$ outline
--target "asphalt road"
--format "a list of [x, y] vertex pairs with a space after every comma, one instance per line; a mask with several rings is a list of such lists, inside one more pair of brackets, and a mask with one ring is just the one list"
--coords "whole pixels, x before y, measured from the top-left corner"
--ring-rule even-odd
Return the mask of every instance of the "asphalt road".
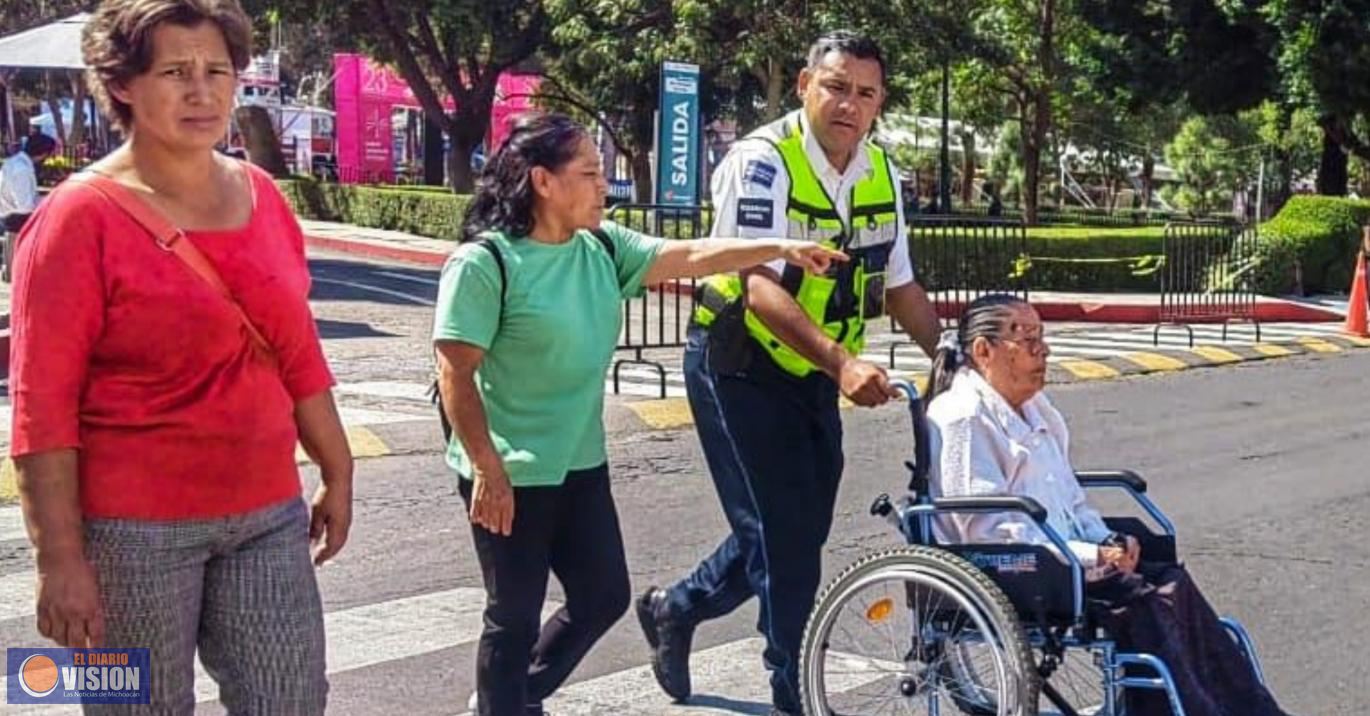
[[[1072, 450], [1077, 468], [1128, 467], [1150, 479], [1151, 493], [1180, 529], [1182, 555], [1219, 611], [1237, 616], [1252, 630], [1272, 686], [1290, 712], [1307, 716], [1361, 715], [1370, 711], [1370, 553], [1365, 536], [1370, 497], [1367, 465], [1370, 352], [1360, 351], [1052, 388], [1052, 397], [1074, 427]], [[454, 482], [437, 453], [438, 434], [431, 419], [385, 426], [400, 454], [363, 461], [358, 465], [356, 522], [351, 543], [337, 562], [320, 570], [330, 629], [332, 714], [442, 716], [464, 712], [473, 679], [480, 578]], [[622, 431], [610, 435], [611, 465], [635, 591], [683, 575], [722, 538], [724, 525], [692, 431]], [[315, 261], [317, 309], [334, 369], [345, 379], [425, 378], [431, 271], [365, 266], [323, 257]], [[764, 713], [758, 648], [754, 648], [754, 605], [700, 629], [695, 650], [709, 654], [707, 668], [732, 672], [751, 684], [736, 691], [705, 691], [694, 709], [669, 709], [665, 697], [641, 689], [646, 650], [632, 618], [622, 620], [573, 675], [569, 690], [580, 698], [611, 698], [624, 706], [582, 709], [567, 701], [559, 713]], [[830, 575], [868, 549], [897, 543], [894, 535], [866, 511], [875, 494], [900, 490], [909, 443], [906, 413], [896, 407], [846, 412], [847, 470], [824, 570]], [[13, 601], [0, 616], [0, 645], [41, 645], [21, 602]], [[0, 581], [15, 582], [31, 567], [24, 540], [0, 533]], [[351, 286], [364, 278], [393, 294]], [[0, 584], [8, 599], [22, 600], [23, 590]], [[201, 713], [221, 713], [218, 706], [205, 702]]]

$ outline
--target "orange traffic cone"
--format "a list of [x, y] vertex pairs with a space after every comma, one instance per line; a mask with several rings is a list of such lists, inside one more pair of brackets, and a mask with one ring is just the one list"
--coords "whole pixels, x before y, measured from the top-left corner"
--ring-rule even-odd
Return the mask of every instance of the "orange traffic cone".
[[1366, 254], [1362, 250], [1358, 255], [1355, 276], [1353, 281], [1344, 332], [1351, 335], [1362, 337], [1370, 337], [1370, 331], [1367, 326], [1367, 314], [1370, 310], [1370, 296], [1367, 289]]

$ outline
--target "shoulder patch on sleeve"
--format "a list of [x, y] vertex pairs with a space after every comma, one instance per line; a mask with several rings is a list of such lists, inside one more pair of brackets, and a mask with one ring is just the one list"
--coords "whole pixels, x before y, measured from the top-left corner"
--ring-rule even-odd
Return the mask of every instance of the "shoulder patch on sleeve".
[[774, 216], [774, 203], [773, 199], [743, 198], [738, 201], [736, 222], [739, 227], [747, 227], [767, 229], [773, 226]]
[[743, 174], [743, 183], [751, 183], [768, 189], [772, 188], [778, 170], [774, 164], [758, 159], [753, 159], [746, 164]]

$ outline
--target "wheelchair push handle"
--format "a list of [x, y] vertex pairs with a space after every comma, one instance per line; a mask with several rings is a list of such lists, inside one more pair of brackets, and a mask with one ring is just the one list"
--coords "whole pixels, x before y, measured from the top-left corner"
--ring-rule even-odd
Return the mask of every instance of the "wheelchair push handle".
[[890, 380], [891, 387], [907, 396], [915, 443], [915, 455], [910, 467], [912, 473], [909, 485], [909, 492], [918, 495], [928, 494], [928, 476], [931, 458], [928, 428], [922, 400], [917, 386], [905, 379]]

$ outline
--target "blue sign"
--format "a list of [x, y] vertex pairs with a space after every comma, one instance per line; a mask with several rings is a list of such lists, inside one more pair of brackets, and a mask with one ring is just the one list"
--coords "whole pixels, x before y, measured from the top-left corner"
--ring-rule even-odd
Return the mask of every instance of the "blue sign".
[[7, 653], [7, 696], [9, 704], [149, 704], [150, 655], [147, 648], [108, 648], [86, 649], [51, 648], [8, 648]]
[[656, 204], [694, 205], [698, 203], [699, 152], [701, 144], [699, 82], [699, 65], [672, 62], [664, 62], [662, 68], [657, 144]]

